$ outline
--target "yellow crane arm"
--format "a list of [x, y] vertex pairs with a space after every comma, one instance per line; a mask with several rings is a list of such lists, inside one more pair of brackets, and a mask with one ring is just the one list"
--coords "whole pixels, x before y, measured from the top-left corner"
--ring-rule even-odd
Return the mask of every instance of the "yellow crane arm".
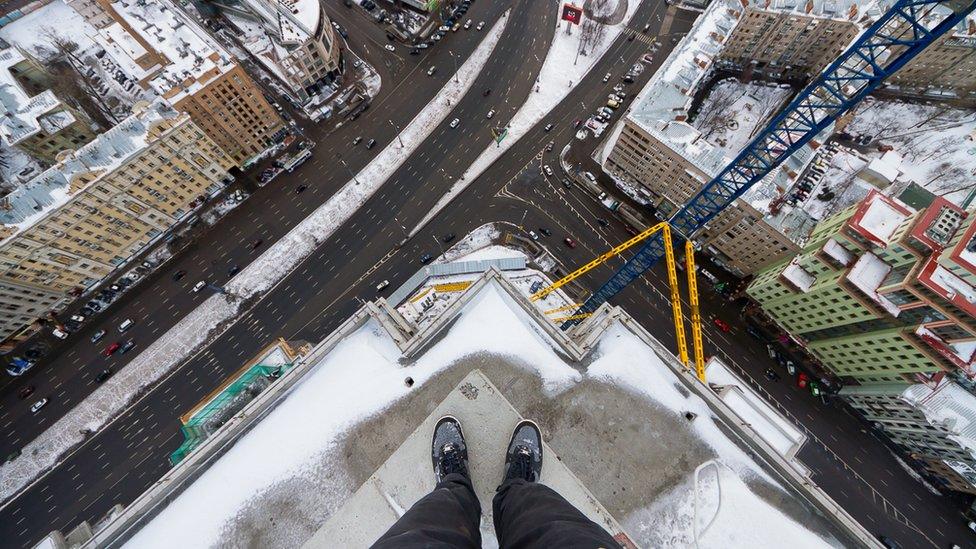
[[530, 300], [535, 301], [543, 298], [559, 288], [571, 282], [610, 259], [642, 241], [668, 226], [664, 221], [651, 227], [596, 258], [565, 277], [553, 283], [552, 285], [542, 289], [530, 296]]
[[694, 246], [690, 240], [686, 240], [685, 249], [685, 256], [689, 297], [689, 301], [691, 309], [692, 335], [696, 375], [701, 382], [705, 383], [705, 375], [702, 336], [701, 323], [697, 288], [696, 271], [694, 259]]

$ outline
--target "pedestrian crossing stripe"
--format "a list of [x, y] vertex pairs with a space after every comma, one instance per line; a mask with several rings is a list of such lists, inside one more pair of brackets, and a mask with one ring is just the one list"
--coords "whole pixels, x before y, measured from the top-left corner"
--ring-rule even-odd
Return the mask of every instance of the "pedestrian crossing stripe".
[[626, 32], [635, 36], [637, 40], [643, 43], [653, 47], [655, 42], [656, 36], [650, 36], [643, 33], [634, 29], [627, 27]]

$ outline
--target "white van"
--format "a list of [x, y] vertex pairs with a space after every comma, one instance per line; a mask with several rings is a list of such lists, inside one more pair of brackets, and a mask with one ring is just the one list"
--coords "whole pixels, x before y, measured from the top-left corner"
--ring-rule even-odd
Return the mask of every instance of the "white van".
[[118, 328], [119, 333], [124, 333], [134, 325], [134, 321], [131, 320], [131, 319], [127, 319], [121, 323]]

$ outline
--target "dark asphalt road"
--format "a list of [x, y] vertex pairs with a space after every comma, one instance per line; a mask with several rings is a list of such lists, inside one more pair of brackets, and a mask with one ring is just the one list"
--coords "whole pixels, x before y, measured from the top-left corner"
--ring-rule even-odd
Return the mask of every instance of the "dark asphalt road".
[[[580, 116], [580, 101], [592, 111], [604, 101], [611, 85], [599, 82], [605, 71], [620, 72], [646, 51], [646, 44], [619, 39], [597, 67], [557, 108], [405, 246], [396, 250], [405, 226], [412, 228], [491, 139], [483, 117], [488, 108], [496, 108], [499, 121], [508, 119], [528, 94], [539, 65], [528, 53], [545, 51], [554, 20], [542, 2], [514, 2], [515, 12], [496, 53], [454, 114], [464, 122], [455, 130], [440, 126], [370, 201], [288, 277], [242, 315], [241, 319], [15, 500], [0, 510], [0, 537], [6, 546], [26, 546], [53, 528], [64, 529], [102, 515], [114, 503], [127, 503], [170, 468], [166, 456], [180, 444], [178, 417], [275, 336], [319, 341], [361, 305], [357, 298], [373, 299], [375, 283], [388, 278], [395, 287], [419, 268], [420, 254], [438, 251], [431, 239], [448, 232], [464, 233], [489, 220], [525, 221], [526, 228], [545, 226], [555, 233], [545, 243], [568, 268], [580, 264], [627, 237], [622, 225], [614, 219], [608, 228], [595, 224], [596, 217], [610, 218], [607, 211], [577, 188], [566, 190], [540, 173], [542, 161], [558, 170], [558, 159], [540, 151], [547, 140], [556, 140], [556, 152], [573, 139], [572, 120]], [[110, 328], [129, 315], [143, 319], [133, 331], [139, 343], [147, 345], [204, 298], [187, 291], [198, 278], [223, 281], [228, 264], [245, 264], [256, 256], [246, 245], [256, 237], [270, 243], [338, 189], [348, 175], [325, 170], [338, 153], [357, 171], [373, 156], [349, 145], [355, 136], [375, 137], [383, 145], [394, 137], [388, 118], [405, 124], [450, 76], [448, 48], [467, 56], [478, 37], [471, 31], [450, 36], [424, 59], [393, 61], [387, 68], [382, 95], [358, 122], [324, 137], [308, 131], [318, 143], [314, 159], [292, 175], [279, 178], [221, 221], [203, 243], [183, 254], [99, 321]], [[869, 529], [891, 536], [909, 547], [958, 543], [969, 546], [974, 539], [944, 499], [930, 495], [896, 465], [884, 447], [838, 406], [825, 407], [785, 381], [769, 384], [761, 374], [771, 364], [762, 346], [738, 330], [726, 335], [706, 324], [707, 354], [718, 354], [739, 367], [821, 441], [828, 441], [833, 452], [867, 480], [861, 483], [814, 439], [810, 441], [800, 457], [815, 470], [815, 479]], [[665, 280], [658, 268], [615, 299], [667, 345], [674, 341]], [[101, 359], [82, 332], [52, 367], [34, 369], [34, 385], [60, 375], [67, 399], [84, 397], [91, 388], [82, 384]], [[702, 308], [707, 319], [716, 313], [735, 326], [738, 313], [714, 293], [704, 289]], [[898, 522], [868, 487], [873, 486], [935, 541], [930, 544], [913, 529]], [[25, 419], [24, 402], [3, 400], [3, 411], [17, 409], [8, 419], [19, 424], [16, 432], [27, 441], [34, 420]], [[663, 3], [648, 3], [639, 10], [631, 26], [638, 28], [666, 11]], [[617, 260], [590, 273], [580, 281], [590, 289], [599, 285], [621, 261]], [[470, 14], [476, 21], [501, 12], [504, 7], [477, 1]], [[55, 402], [36, 417], [48, 423], [71, 405]], [[671, 31], [687, 29], [695, 15], [679, 12]], [[170, 281], [170, 274], [181, 267], [191, 274], [178, 284]], [[419, 72], [432, 63], [442, 68], [433, 79]], [[570, 234], [581, 244], [573, 250], [560, 244]], [[291, 192], [301, 182], [311, 185], [301, 196]], [[477, 91], [489, 86], [495, 90], [488, 101]], [[551, 120], [558, 126], [549, 135], [540, 127]], [[369, 45], [371, 63], [384, 53]], [[352, 32], [354, 21], [338, 20]]]

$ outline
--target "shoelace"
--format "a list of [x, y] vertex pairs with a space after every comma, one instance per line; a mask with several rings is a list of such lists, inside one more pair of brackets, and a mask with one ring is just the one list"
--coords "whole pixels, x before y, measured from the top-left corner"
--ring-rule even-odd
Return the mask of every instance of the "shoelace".
[[532, 457], [531, 452], [527, 447], [520, 446], [515, 449], [515, 454], [512, 461], [509, 474], [510, 477], [521, 478], [531, 482], [533, 473], [531, 465]]
[[442, 448], [441, 469], [444, 475], [456, 472], [461, 472], [463, 469], [461, 457], [461, 453], [452, 443], [447, 443]]

